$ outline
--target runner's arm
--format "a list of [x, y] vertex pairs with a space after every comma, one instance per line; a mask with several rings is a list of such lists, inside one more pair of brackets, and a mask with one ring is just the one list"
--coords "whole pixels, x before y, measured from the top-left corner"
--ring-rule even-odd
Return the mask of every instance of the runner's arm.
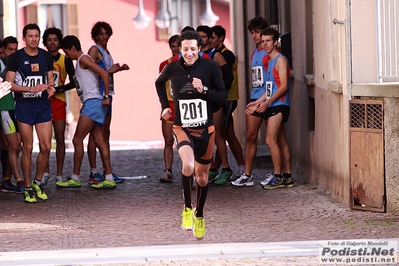
[[165, 108], [170, 108], [169, 103], [167, 98], [166, 89], [166, 83], [169, 79], [167, 74], [170, 66], [170, 64], [166, 65], [164, 69], [163, 69], [158, 77], [155, 82], [155, 85], [159, 99], [159, 100], [161, 104], [162, 110], [167, 109]]
[[75, 71], [72, 61], [68, 58], [66, 58], [65, 61], [65, 65], [66, 71], [68, 75], [69, 81], [69, 83], [56, 87], [55, 86], [56, 92], [62, 92], [70, 90], [74, 88], [75, 88], [75, 86], [73, 78]]

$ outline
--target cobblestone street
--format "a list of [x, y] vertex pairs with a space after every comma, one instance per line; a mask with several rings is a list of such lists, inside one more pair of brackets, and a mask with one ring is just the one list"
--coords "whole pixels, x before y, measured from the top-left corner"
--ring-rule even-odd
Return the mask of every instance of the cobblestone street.
[[[181, 213], [183, 205], [180, 176], [180, 159], [176, 153], [174, 168], [175, 183], [162, 184], [158, 180], [163, 170], [162, 150], [128, 150], [111, 152], [113, 171], [127, 180], [114, 190], [100, 191], [92, 189], [87, 182], [89, 171], [87, 156], [84, 160], [81, 176], [83, 183], [82, 187], [77, 189], [58, 189], [52, 179], [46, 190], [50, 200], [33, 204], [25, 203], [21, 194], [0, 193], [0, 212], [0, 264], [4, 265], [11, 252], [47, 251], [87, 249], [111, 249], [117, 252], [123, 247], [137, 248], [160, 246], [168, 247], [182, 245], [187, 248], [192, 245], [207, 246], [217, 244], [235, 244], [235, 248], [242, 243], [262, 243], [296, 241], [309, 241], [340, 239], [366, 239], [399, 238], [399, 217], [383, 213], [376, 213], [350, 210], [348, 206], [336, 198], [296, 178], [296, 186], [292, 188], [267, 191], [258, 185], [266, 173], [271, 171], [271, 164], [268, 156], [258, 156], [255, 163], [254, 176], [257, 185], [250, 187], [235, 187], [228, 184], [219, 186], [211, 183], [205, 210], [207, 233], [203, 241], [196, 240], [191, 233], [181, 230]], [[237, 259], [231, 254], [214, 258], [203, 256], [193, 257], [190, 265], [307, 265], [317, 264], [318, 256], [295, 255], [273, 257], [272, 253], [245, 256], [242, 251]], [[127, 262], [119, 261], [102, 261], [94, 264], [109, 263], [128, 265], [185, 265], [187, 261], [176, 258], [169, 264], [167, 256], [156, 261]], [[68, 177], [72, 168], [72, 153], [67, 153], [63, 176]], [[56, 154], [52, 153], [50, 166], [54, 167]], [[89, 261], [80, 263], [94, 263]]]

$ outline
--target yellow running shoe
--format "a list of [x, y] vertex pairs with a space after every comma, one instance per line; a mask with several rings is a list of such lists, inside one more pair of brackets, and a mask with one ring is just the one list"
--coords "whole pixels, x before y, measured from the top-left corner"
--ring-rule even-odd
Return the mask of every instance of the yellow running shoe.
[[193, 233], [194, 237], [198, 240], [202, 240], [204, 237], [206, 233], [206, 229], [205, 224], [204, 217], [196, 217], [194, 213], [193, 214], [194, 224], [193, 229]]
[[185, 207], [182, 213], [182, 229], [186, 231], [191, 231], [193, 228], [193, 211], [191, 208]]
[[37, 201], [36, 199], [32, 188], [28, 189], [25, 189], [24, 192], [24, 198], [25, 202], [30, 203], [36, 203]]
[[116, 182], [114, 181], [109, 181], [105, 179], [101, 182], [97, 184], [91, 184], [91, 187], [95, 189], [112, 189], [116, 188]]
[[34, 190], [37, 197], [42, 200], [48, 200], [48, 196], [45, 193], [43, 189], [43, 184], [37, 185], [32, 179], [31, 184], [31, 185], [33, 189]]
[[81, 183], [79, 179], [79, 181], [75, 181], [74, 179], [67, 179], [67, 180], [59, 182], [56, 182], [57, 187], [66, 188], [79, 188], [81, 187]]

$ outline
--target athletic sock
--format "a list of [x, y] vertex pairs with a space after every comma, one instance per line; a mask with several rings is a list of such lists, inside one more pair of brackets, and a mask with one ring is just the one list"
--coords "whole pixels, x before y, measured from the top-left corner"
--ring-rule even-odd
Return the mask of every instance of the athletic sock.
[[291, 174], [289, 173], [283, 173], [283, 177], [286, 178], [290, 178], [291, 176]]
[[193, 176], [186, 176], [182, 174], [181, 175], [183, 191], [183, 195], [185, 204], [186, 207], [191, 208], [192, 208], [191, 199], [191, 193]]
[[93, 175], [97, 173], [98, 173], [97, 169], [95, 168], [91, 168], [90, 170]]
[[35, 178], [34, 181], [34, 182], [36, 185], [40, 185], [41, 184], [41, 180], [39, 180]]
[[172, 173], [172, 169], [165, 169], [168, 171], [171, 173]]
[[105, 177], [106, 180], [109, 181], [114, 181], [113, 176], [112, 174], [106, 174]]
[[72, 174], [71, 179], [73, 179], [75, 181], [79, 181], [80, 180], [80, 176], [75, 174]]
[[217, 172], [217, 169], [216, 168], [212, 168], [208, 170], [212, 172]]
[[196, 213], [196, 217], [203, 217], [203, 211], [207, 195], [208, 191], [208, 183], [206, 186], [202, 187], [198, 184], [197, 187], [197, 202]]

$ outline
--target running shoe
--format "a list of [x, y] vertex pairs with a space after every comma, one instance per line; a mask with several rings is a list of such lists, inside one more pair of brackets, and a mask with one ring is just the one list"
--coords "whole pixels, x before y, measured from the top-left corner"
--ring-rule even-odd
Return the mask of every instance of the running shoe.
[[80, 181], [76, 181], [73, 179], [67, 179], [66, 181], [60, 182], [56, 182], [57, 187], [66, 188], [80, 188], [81, 186], [81, 181], [79, 180]]
[[239, 170], [233, 174], [230, 178], [229, 180], [230, 182], [235, 181], [239, 178], [240, 178], [240, 176], [245, 172], [243, 172]]
[[281, 177], [276, 177], [274, 174], [273, 177], [269, 182], [269, 183], [264, 186], [264, 188], [270, 190], [272, 189], [283, 188], [285, 187], [283, 178]]
[[253, 177], [252, 175], [249, 177], [246, 176], [244, 172], [238, 179], [230, 183], [232, 184], [232, 185], [241, 187], [246, 186], [253, 186], [254, 184]]
[[121, 183], [125, 181], [124, 179], [117, 176], [116, 174], [112, 173], [114, 181], [116, 182], [114, 183]]
[[209, 170], [208, 175], [208, 182], [211, 183], [216, 179], [219, 174], [217, 170], [211, 171], [213, 170]]
[[185, 207], [182, 213], [182, 229], [186, 231], [191, 231], [193, 228], [193, 210], [187, 207]]
[[294, 184], [294, 182], [292, 177], [283, 177], [284, 182], [284, 186], [288, 188], [296, 186]]
[[42, 176], [41, 183], [44, 187], [45, 186], [49, 183], [48, 182], [51, 178], [51, 177], [50, 173], [44, 172]]
[[95, 189], [112, 189], [116, 188], [116, 182], [114, 181], [109, 181], [105, 179], [101, 182], [97, 184], [91, 184], [91, 187]]
[[32, 179], [31, 184], [31, 185], [34, 191], [35, 191], [36, 197], [37, 197], [42, 200], [48, 200], [48, 196], [45, 193], [43, 189], [43, 185], [41, 182], [40, 185], [35, 184], [35, 183]]
[[265, 180], [260, 182], [260, 185], [263, 186], [267, 185], [273, 177], [273, 173], [267, 173], [265, 176]]
[[5, 192], [9, 192], [13, 193], [17, 192], [17, 186], [16, 186], [13, 184], [12, 184], [11, 180], [3, 180], [1, 184], [1, 191]]
[[24, 181], [20, 180], [22, 181], [17, 182], [17, 189], [16, 193], [24, 193], [25, 189], [25, 186]]
[[32, 188], [25, 188], [24, 193], [24, 198], [25, 202], [30, 203], [36, 203], [37, 201], [35, 197], [34, 192]]
[[204, 217], [196, 217], [194, 213], [193, 214], [193, 218], [194, 222], [193, 229], [193, 233], [194, 237], [198, 240], [202, 240], [204, 237], [206, 233], [206, 229], [205, 224]]
[[230, 179], [233, 176], [233, 172], [231, 170], [229, 171], [222, 170], [221, 174], [219, 176], [214, 182], [215, 184], [220, 185], [226, 184]]
[[94, 184], [98, 184], [104, 181], [105, 180], [103, 176], [101, 174], [97, 173], [93, 174], [94, 173], [90, 173], [89, 181], [87, 182], [91, 185]]
[[159, 181], [162, 183], [173, 182], [173, 176], [171, 172], [167, 170], [166, 169], [162, 177], [160, 177]]

